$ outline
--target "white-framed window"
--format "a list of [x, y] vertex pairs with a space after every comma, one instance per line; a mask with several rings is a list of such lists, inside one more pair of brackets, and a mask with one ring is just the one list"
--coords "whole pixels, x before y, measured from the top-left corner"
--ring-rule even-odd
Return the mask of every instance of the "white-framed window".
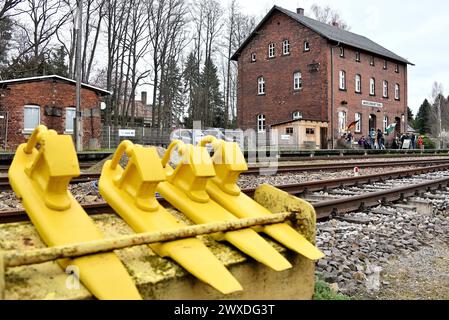
[[384, 98], [388, 98], [388, 83], [387, 81], [383, 81], [383, 96]]
[[375, 66], [375, 60], [374, 56], [371, 56], [370, 63], [371, 66]]
[[355, 56], [356, 61], [359, 62], [361, 61], [361, 55], [359, 51], [356, 51]]
[[342, 111], [338, 113], [338, 121], [339, 127], [338, 125], [339, 131], [341, 133], [346, 131], [346, 112]]
[[374, 96], [375, 94], [375, 80], [376, 79], [372, 78], [370, 80], [370, 95]]
[[293, 120], [299, 120], [303, 118], [302, 114], [300, 113], [302, 112], [297, 111], [293, 113]]
[[395, 68], [395, 72], [398, 73], [399, 73], [399, 64], [396, 64]]
[[275, 56], [275, 43], [271, 43], [269, 44], [268, 53], [268, 57], [270, 58], [274, 58]]
[[304, 41], [304, 51], [306, 52], [310, 51], [310, 43], [308, 41]]
[[265, 115], [261, 114], [262, 115], [258, 115], [257, 122], [258, 132], [261, 133], [266, 132], [265, 119], [266, 121]]
[[355, 130], [356, 133], [360, 133], [362, 130], [361, 131], [362, 123], [362, 114], [360, 113], [355, 113], [355, 119], [356, 123]]
[[346, 88], [346, 72], [344, 71], [340, 71], [339, 82], [339, 87], [341, 90], [345, 90]]
[[251, 62], [256, 62], [256, 53], [251, 53]]
[[70, 107], [68, 108], [66, 108], [66, 115], [65, 122], [66, 120], [65, 127], [65, 132], [69, 133], [73, 133], [74, 131], [74, 120], [76, 117], [76, 108]]
[[258, 80], [258, 95], [264, 95], [265, 93], [265, 81], [263, 77], [259, 77]]
[[386, 60], [384, 60], [384, 64], [383, 69], [386, 70], [388, 69], [388, 61]]
[[361, 75], [359, 74], [358, 73], [355, 77], [355, 92], [357, 93], [361, 93]]
[[400, 86], [399, 84], [395, 84], [395, 98], [396, 100], [400, 100]]
[[388, 116], [384, 116], [383, 119], [383, 132], [385, 133], [387, 132], [388, 122], [389, 118], [388, 120]]
[[302, 89], [302, 76], [301, 72], [295, 72], [294, 75], [294, 90], [298, 90]]
[[34, 131], [34, 129], [40, 125], [40, 107], [36, 105], [25, 105], [24, 108], [24, 131]]
[[345, 51], [343, 47], [340, 47], [340, 57], [344, 58], [345, 56]]
[[287, 39], [283, 41], [283, 55], [287, 55], [290, 54], [290, 48], [289, 39], [288, 41]]

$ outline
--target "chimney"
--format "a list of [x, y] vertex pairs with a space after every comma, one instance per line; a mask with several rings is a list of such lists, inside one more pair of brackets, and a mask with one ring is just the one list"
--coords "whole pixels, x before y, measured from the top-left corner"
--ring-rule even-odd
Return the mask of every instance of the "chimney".
[[296, 10], [297, 14], [305, 16], [304, 15], [304, 8], [297, 8]]
[[147, 93], [146, 91], [142, 91], [141, 94], [141, 101], [144, 106], [148, 105], [147, 104]]

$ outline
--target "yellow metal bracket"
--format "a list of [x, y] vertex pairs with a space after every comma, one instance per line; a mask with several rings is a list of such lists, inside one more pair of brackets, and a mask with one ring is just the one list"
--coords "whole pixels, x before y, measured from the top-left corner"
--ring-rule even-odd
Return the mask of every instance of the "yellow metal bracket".
[[[102, 196], [117, 213], [138, 233], [157, 232], [181, 229], [186, 225], [179, 221], [160, 205], [155, 196], [157, 186], [165, 180], [165, 174], [159, 157], [156, 148], [146, 148], [140, 145], [135, 145], [129, 141], [124, 141], [119, 146], [111, 160], [106, 162], [103, 168], [99, 183], [99, 189]], [[157, 254], [163, 257], [169, 257], [176, 261], [188, 271], [203, 281], [225, 294], [242, 290], [241, 286], [233, 276], [202, 242], [196, 238], [185, 239], [149, 245]], [[125, 170], [119, 165], [119, 161], [126, 152], [128, 160]]]
[[[240, 174], [248, 169], [245, 159], [237, 143], [227, 142], [208, 137], [199, 143], [203, 146], [211, 142], [214, 149], [214, 154], [212, 158], [214, 165], [216, 176], [209, 180], [207, 187], [207, 191], [211, 198], [239, 218], [254, 218], [272, 214], [268, 209], [262, 206], [248, 196], [241, 192], [237, 184]], [[324, 254], [319, 250], [303, 236], [286, 223], [283, 223], [255, 229], [265, 233], [288, 248], [312, 260], [317, 260], [323, 258]]]
[[[55, 131], [49, 130], [43, 125], [35, 129], [27, 144], [19, 145], [8, 173], [11, 186], [21, 200], [26, 211], [44, 242], [50, 247], [99, 240], [104, 238], [90, 218], [68, 190], [69, 181], [80, 174], [77, 156], [70, 136], [57, 135]], [[65, 259], [57, 261], [63, 269], [69, 266], [76, 266], [80, 272], [79, 276], [81, 281], [90, 292], [99, 299], [141, 299], [140, 295], [125, 267], [114, 253], [103, 253], [72, 259]]]
[[[215, 177], [215, 171], [207, 149], [203, 146], [186, 145], [180, 141], [173, 141], [169, 147], [162, 161], [167, 177], [167, 181], [159, 183], [157, 190], [167, 201], [197, 224], [202, 224], [227, 221], [234, 221], [239, 219], [210, 198], [206, 190], [209, 179]], [[291, 268], [291, 264], [264, 239], [252, 229], [246, 229], [242, 230], [227, 232], [215, 235], [216, 240], [225, 240], [231, 243], [239, 249], [256, 260], [278, 271], [285, 270]], [[171, 154], [176, 148], [181, 156], [181, 160], [175, 169], [168, 165]]]

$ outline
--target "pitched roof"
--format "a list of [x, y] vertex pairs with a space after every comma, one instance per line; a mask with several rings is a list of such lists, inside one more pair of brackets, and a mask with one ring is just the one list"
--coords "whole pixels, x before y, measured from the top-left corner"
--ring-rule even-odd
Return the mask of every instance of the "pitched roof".
[[[3, 80], [0, 81], [0, 85], [3, 84], [17, 83], [24, 82], [29, 82], [46, 80], [50, 79], [59, 80], [65, 82], [71, 83], [72, 84], [76, 84], [75, 80], [56, 75], [48, 75], [44, 76], [40, 76], [24, 78], [15, 79]], [[103, 95], [110, 95], [113, 93], [112, 92], [93, 86], [83, 83], [82, 82], [82, 87], [95, 91]]]
[[328, 40], [337, 42], [382, 56], [383, 57], [407, 64], [414, 65], [406, 59], [398, 55], [365, 37], [339, 28], [307, 17], [293, 12], [277, 6], [274, 6], [264, 18], [231, 58], [233, 60], [237, 60], [242, 50], [256, 34], [256, 32], [268, 19], [275, 10], [285, 14], [299, 23], [312, 30]]

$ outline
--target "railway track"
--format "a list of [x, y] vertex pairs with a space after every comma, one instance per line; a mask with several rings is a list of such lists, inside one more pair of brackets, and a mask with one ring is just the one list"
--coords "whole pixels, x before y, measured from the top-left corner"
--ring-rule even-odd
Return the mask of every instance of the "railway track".
[[[276, 169], [276, 174], [300, 172], [334, 171], [352, 169], [356, 166], [360, 168], [379, 168], [387, 166], [389, 167], [404, 166], [411, 166], [416, 165], [423, 166], [423, 160], [400, 160], [396, 161], [388, 162], [377, 161], [379, 162], [353, 163], [321, 164], [303, 165], [289, 165], [281, 166]], [[79, 177], [72, 179], [71, 184], [76, 184], [89, 182], [97, 180], [101, 177], [99, 173], [82, 173]], [[440, 165], [449, 164], [449, 158], [444, 159], [433, 159], [425, 160], [425, 165]], [[0, 176], [0, 190], [10, 190], [9, 179], [5, 176]], [[309, 182], [305, 184], [298, 184], [291, 188], [312, 187], [312, 191], [321, 186], [320, 182], [314, 183]], [[261, 173], [260, 167], [250, 167], [247, 172], [243, 173], [243, 175], [254, 175]], [[262, 173], [267, 173], [274, 169], [262, 169]], [[363, 181], [365, 177], [360, 177], [359, 181]], [[375, 176], [370, 178], [375, 179]]]
[[[367, 176], [310, 182], [293, 185], [276, 186], [280, 189], [292, 195], [304, 195], [304, 198], [311, 201], [315, 208], [318, 219], [325, 219], [337, 214], [347, 213], [356, 210], [378, 205], [381, 203], [397, 201], [415, 195], [420, 192], [425, 192], [444, 188], [449, 186], [449, 163], [447, 164], [434, 166]], [[14, 210], [0, 212], [0, 223], [5, 223], [29, 220], [24, 210]], [[110, 213], [115, 213], [106, 202], [100, 202], [99, 203], [83, 204], [85, 211], [90, 215]], [[338, 190], [336, 194], [330, 196], [331, 200], [319, 201], [307, 199], [308, 197], [313, 196], [312, 192], [324, 191], [326, 192]], [[243, 192], [250, 196], [254, 195], [255, 189], [244, 189]], [[158, 198], [162, 205], [167, 207], [170, 206], [163, 198]], [[367, 190], [360, 189], [360, 186], [369, 186]], [[395, 181], [399, 181], [399, 186], [391, 183]], [[349, 190], [349, 188], [357, 188], [357, 192]], [[384, 184], [382, 187], [376, 183]]]

